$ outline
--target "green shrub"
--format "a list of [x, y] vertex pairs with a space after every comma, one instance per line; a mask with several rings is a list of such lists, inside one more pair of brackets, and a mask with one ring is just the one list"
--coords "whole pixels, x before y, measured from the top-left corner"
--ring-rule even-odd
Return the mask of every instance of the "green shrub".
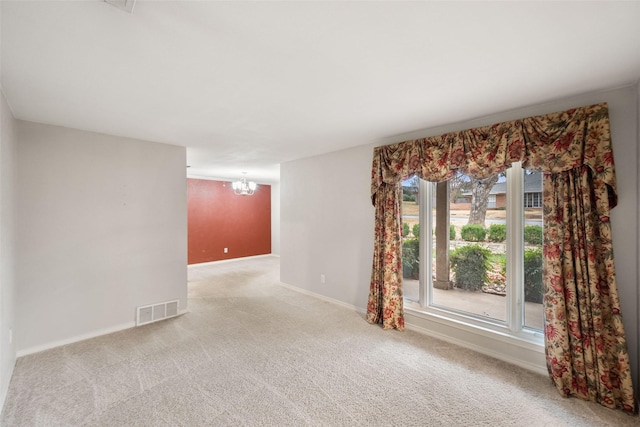
[[403, 194], [402, 200], [404, 201], [415, 202], [415, 195], [407, 194]]
[[529, 225], [524, 227], [524, 241], [531, 245], [542, 245], [543, 239], [542, 227], [540, 226]]
[[461, 238], [466, 241], [477, 242], [485, 240], [486, 234], [486, 229], [482, 226], [478, 224], [467, 224], [462, 227], [461, 232]]
[[450, 224], [450, 228], [449, 235], [450, 240], [455, 240], [456, 238], [456, 230], [454, 225], [452, 224]]
[[419, 224], [414, 224], [412, 228], [412, 232], [415, 238], [419, 238], [419, 231], [420, 227]]
[[410, 231], [409, 225], [407, 223], [403, 223], [402, 230], [402, 235], [403, 237], [407, 237], [409, 235]]
[[489, 261], [491, 264], [495, 264], [499, 266], [500, 267], [500, 271], [502, 274], [506, 274], [506, 254], [498, 253], [494, 253], [492, 251], [489, 257]]
[[481, 289], [487, 279], [487, 271], [490, 267], [489, 261], [490, 251], [478, 245], [467, 245], [459, 248], [453, 252], [450, 258], [451, 265], [455, 274], [455, 279], [457, 287], [468, 290], [476, 291]]
[[524, 285], [525, 301], [537, 303], [542, 303], [543, 297], [543, 279], [542, 281], [543, 264], [542, 253], [541, 249], [527, 249], [524, 254]]
[[504, 242], [506, 239], [506, 224], [491, 224], [488, 231], [488, 240], [492, 242]]
[[403, 242], [402, 251], [402, 258], [403, 278], [418, 279], [419, 275], [419, 239], [407, 239]]

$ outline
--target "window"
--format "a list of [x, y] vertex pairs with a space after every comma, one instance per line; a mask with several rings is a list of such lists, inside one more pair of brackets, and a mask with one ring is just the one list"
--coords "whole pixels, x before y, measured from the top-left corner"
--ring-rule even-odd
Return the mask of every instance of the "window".
[[[516, 164], [504, 173], [480, 181], [461, 174], [442, 184], [420, 181], [417, 202], [403, 202], [403, 221], [405, 230], [403, 248], [403, 276], [406, 308], [437, 314], [455, 321], [459, 321], [537, 342], [542, 342], [543, 315], [542, 304], [542, 191], [524, 194], [524, 184], [527, 176], [534, 175]], [[534, 176], [528, 181], [540, 181], [539, 177]]]
[[542, 195], [539, 191], [535, 193], [525, 193], [524, 206], [528, 208], [541, 208], [542, 206]]
[[492, 208], [496, 208], [496, 199], [497, 201], [496, 195], [489, 195], [488, 197], [487, 208], [491, 209]]

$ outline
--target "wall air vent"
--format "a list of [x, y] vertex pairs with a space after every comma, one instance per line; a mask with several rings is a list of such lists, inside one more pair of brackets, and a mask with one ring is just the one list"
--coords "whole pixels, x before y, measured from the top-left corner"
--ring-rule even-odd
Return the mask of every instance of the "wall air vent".
[[179, 299], [150, 305], [137, 307], [136, 326], [138, 326], [177, 316], [178, 315]]
[[133, 13], [133, 10], [136, 0], [102, 0], [105, 2], [111, 5], [129, 13]]

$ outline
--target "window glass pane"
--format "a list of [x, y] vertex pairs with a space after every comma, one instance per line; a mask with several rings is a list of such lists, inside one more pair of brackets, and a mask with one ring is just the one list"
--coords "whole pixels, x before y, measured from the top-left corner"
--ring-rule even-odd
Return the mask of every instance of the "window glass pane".
[[418, 192], [419, 182], [419, 177], [414, 177], [403, 181], [402, 186], [403, 199], [401, 207], [403, 233], [402, 266], [403, 264], [403, 290], [404, 298], [410, 301], [419, 302], [419, 206], [418, 202], [419, 198]]
[[529, 204], [525, 203], [523, 239], [524, 243], [524, 258], [523, 262], [524, 276], [524, 298], [525, 302], [524, 327], [542, 330], [543, 326], [543, 317], [542, 300], [543, 296], [542, 273], [543, 269], [542, 246], [543, 219], [542, 212], [542, 173], [524, 170], [524, 184], [525, 200], [531, 200]]
[[436, 193], [436, 208], [434, 218], [435, 237], [434, 242], [434, 275], [432, 295], [432, 305], [468, 313], [495, 320], [506, 321], [506, 181], [503, 173], [483, 180], [474, 179], [462, 174], [458, 174], [442, 186], [438, 186]]

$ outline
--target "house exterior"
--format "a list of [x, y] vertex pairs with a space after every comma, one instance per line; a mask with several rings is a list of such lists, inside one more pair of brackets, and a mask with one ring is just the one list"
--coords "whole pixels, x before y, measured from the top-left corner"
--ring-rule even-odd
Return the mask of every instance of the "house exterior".
[[[538, 172], [533, 173], [525, 174], [524, 179], [524, 208], [542, 208], [542, 173]], [[488, 209], [500, 209], [506, 207], [506, 180], [495, 184], [491, 189], [488, 200]], [[450, 209], [455, 210], [466, 210], [470, 209], [472, 196], [470, 191], [465, 191], [452, 203]]]

